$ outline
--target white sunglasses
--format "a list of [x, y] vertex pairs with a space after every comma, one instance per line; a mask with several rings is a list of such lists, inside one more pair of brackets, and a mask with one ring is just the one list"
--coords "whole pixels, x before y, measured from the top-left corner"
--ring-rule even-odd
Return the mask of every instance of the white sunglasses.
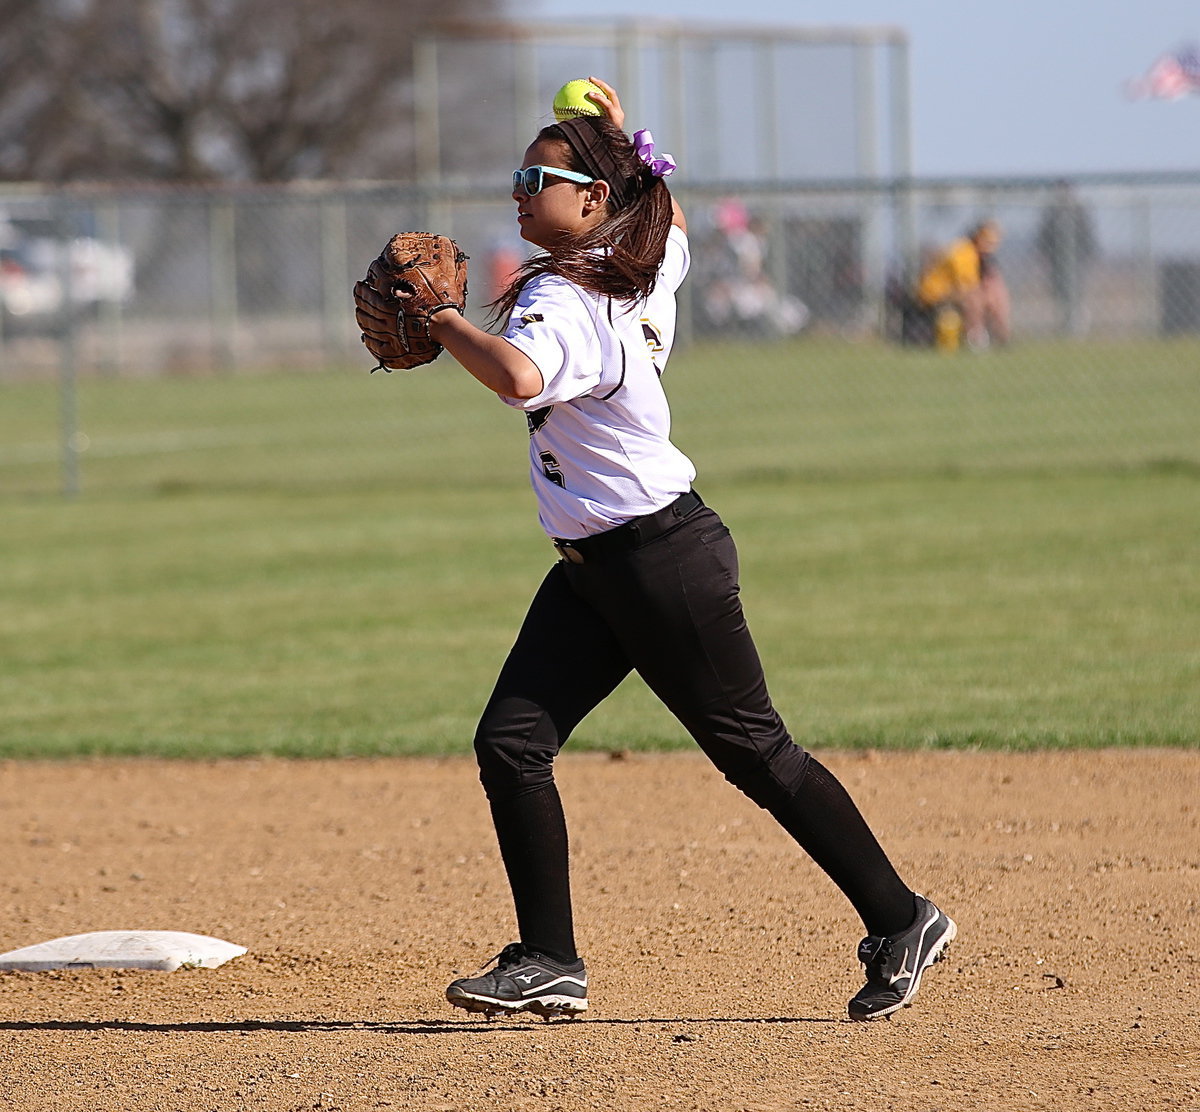
[[593, 184], [596, 179], [568, 170], [540, 165], [536, 165], [526, 168], [513, 171], [513, 189], [521, 191], [531, 198], [540, 192], [545, 184], [544, 179], [546, 175], [581, 184]]

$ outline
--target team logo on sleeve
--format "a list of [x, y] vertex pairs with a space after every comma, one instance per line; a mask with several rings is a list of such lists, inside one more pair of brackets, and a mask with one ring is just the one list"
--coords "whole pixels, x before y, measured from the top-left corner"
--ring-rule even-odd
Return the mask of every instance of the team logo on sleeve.
[[648, 318], [642, 317], [640, 321], [644, 338], [650, 353], [657, 354], [664, 351], [664, 345], [661, 333]]
[[521, 316], [518, 326], [518, 330], [523, 329], [531, 324], [539, 323], [545, 320], [543, 314], [537, 313], [529, 313]]

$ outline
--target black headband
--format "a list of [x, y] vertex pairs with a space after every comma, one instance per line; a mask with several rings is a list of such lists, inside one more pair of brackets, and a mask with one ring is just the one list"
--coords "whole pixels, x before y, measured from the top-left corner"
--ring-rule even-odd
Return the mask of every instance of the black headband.
[[608, 184], [617, 208], [625, 208], [636, 196], [636, 178], [626, 178], [618, 166], [603, 136], [592, 126], [585, 122], [589, 117], [580, 117], [559, 122], [557, 126], [578, 158], [582, 161], [591, 176]]

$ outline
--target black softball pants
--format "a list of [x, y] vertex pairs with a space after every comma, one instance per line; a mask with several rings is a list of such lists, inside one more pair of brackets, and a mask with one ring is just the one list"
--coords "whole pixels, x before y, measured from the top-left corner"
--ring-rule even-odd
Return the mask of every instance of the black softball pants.
[[906, 928], [913, 918], [913, 900], [842, 786], [809, 754], [793, 742], [769, 695], [763, 670], [740, 604], [736, 545], [719, 515], [696, 500], [696, 507], [652, 538], [613, 545], [576, 563], [563, 559], [552, 567], [537, 592], [484, 711], [475, 738], [475, 749], [515, 902], [521, 938], [529, 947], [566, 959], [575, 957], [568, 874], [566, 826], [553, 777], [553, 760], [580, 721], [634, 669], [681, 723], [727, 780], [773, 815], [843, 890], [863, 918], [869, 933], [889, 934]]

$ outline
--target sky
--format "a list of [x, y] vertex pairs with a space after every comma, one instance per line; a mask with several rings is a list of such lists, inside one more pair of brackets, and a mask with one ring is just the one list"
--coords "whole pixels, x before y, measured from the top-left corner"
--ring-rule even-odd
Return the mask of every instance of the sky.
[[[1160, 54], [1200, 41], [1200, 0], [890, 0], [637, 0], [604, 0], [604, 18], [684, 19], [705, 24], [895, 26], [907, 32], [910, 44], [913, 172], [918, 176], [1063, 175], [1134, 171], [1200, 170], [1200, 93], [1177, 101], [1131, 100], [1125, 95], [1124, 82], [1142, 76]], [[577, 0], [534, 0], [534, 8], [544, 19], [596, 21], [598, 8], [583, 8]]]

